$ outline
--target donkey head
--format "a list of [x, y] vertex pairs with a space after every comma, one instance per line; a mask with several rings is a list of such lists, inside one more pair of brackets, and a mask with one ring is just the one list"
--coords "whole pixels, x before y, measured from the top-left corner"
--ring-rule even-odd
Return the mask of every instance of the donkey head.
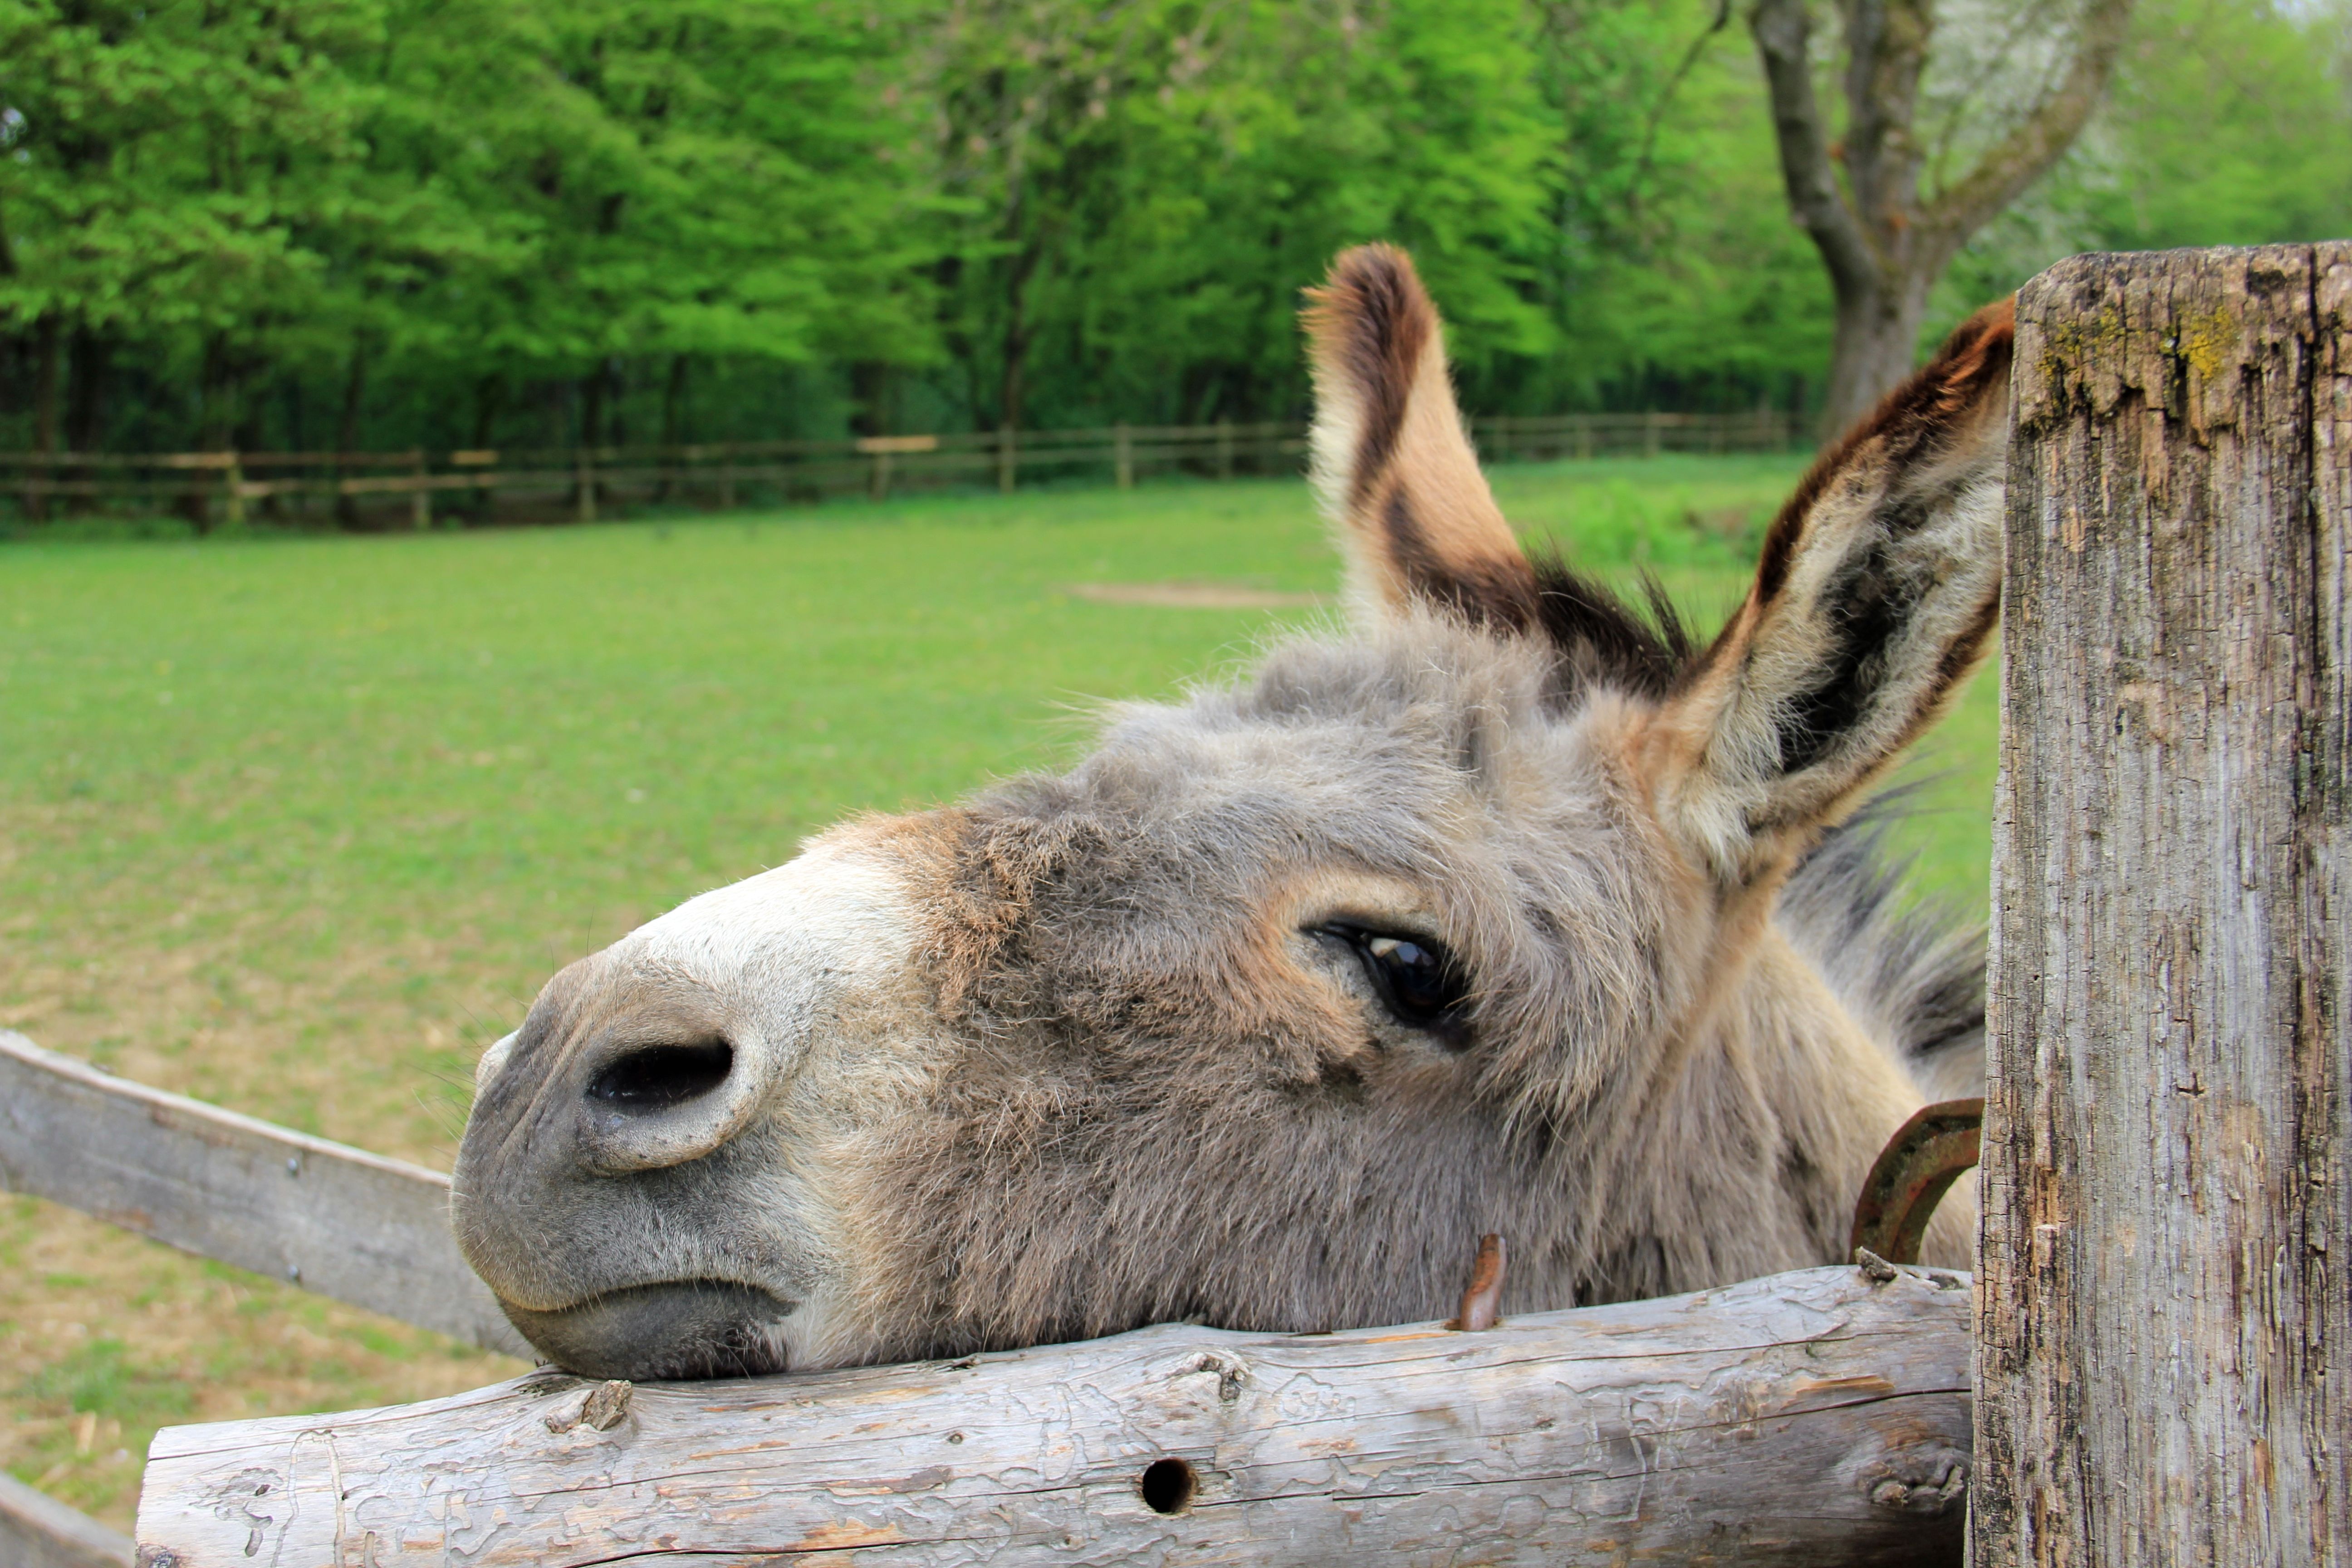
[[1195, 1317], [1232, 1327], [1305, 1331], [1442, 1315], [1483, 1231], [1509, 1236], [1512, 1310], [1654, 1293], [1834, 1259], [1862, 1171], [1922, 1093], [1911, 1050], [1967, 1033], [1982, 997], [1967, 957], [1935, 957], [1891, 922], [1858, 856], [1808, 853], [1947, 700], [1983, 652], [1996, 615], [2010, 329], [2005, 307], [1987, 310], [1807, 477], [1770, 530], [1753, 588], [1719, 637], [1699, 648], [1661, 606], [1643, 615], [1519, 547], [1489, 495], [1453, 403], [1436, 316], [1404, 256], [1377, 246], [1344, 255], [1307, 314], [1318, 403], [1314, 475], [1346, 543], [1355, 613], [1350, 632], [1279, 647], [1238, 687], [1117, 713], [1092, 755], [1065, 775], [1019, 779], [954, 807], [837, 827], [782, 868], [698, 898], [556, 976], [519, 1030], [486, 1053], [457, 1173], [455, 1217], [464, 1249], [527, 1337], [555, 1359], [590, 1375], [691, 1375], [964, 1352]]

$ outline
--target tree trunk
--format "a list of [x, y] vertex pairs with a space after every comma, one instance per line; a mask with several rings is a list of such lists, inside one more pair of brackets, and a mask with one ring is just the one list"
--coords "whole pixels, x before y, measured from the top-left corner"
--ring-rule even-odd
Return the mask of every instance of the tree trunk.
[[1020, 324], [1017, 313], [1003, 338], [1003, 359], [998, 391], [1001, 429], [1017, 431], [1022, 426], [1021, 409], [1024, 393], [1025, 361], [1031, 336]]
[[[338, 454], [352, 454], [359, 450], [368, 357], [365, 337], [355, 337], [351, 350], [336, 437]], [[338, 525], [347, 529], [356, 526], [358, 521], [356, 497], [339, 492], [334, 506]], [[336, 469], [340, 478], [343, 465], [339, 461]]]
[[508, 387], [506, 378], [502, 374], [494, 373], [479, 378], [476, 383], [474, 418], [471, 429], [470, 445], [476, 450], [492, 447], [497, 418], [506, 401]]
[[[229, 395], [228, 348], [225, 333], [215, 332], [206, 336], [199, 370], [197, 447], [202, 450], [218, 452], [226, 447], [229, 438], [226, 424]], [[222, 470], [200, 470], [194, 484], [180, 496], [180, 509], [201, 536], [209, 533], [212, 523], [212, 489], [215, 481], [209, 477]]]
[[1979, 1295], [1973, 1557], [1978, 1568], [2327, 1563], [2352, 1561], [2352, 244], [2074, 258], [2041, 276], [2020, 296], [2008, 553]]
[[1007, 270], [1004, 300], [1004, 327], [1001, 340], [1002, 364], [998, 391], [999, 429], [1015, 434], [1021, 427], [1026, 356], [1034, 335], [1026, 315], [1026, 288], [1041, 258], [1040, 248], [1034, 244], [1024, 248], [1013, 259]]
[[103, 444], [104, 388], [110, 370], [112, 342], [106, 334], [82, 325], [72, 333], [69, 359], [70, 372], [64, 426], [65, 449], [84, 452], [99, 451]]
[[[54, 310], [37, 319], [34, 331], [33, 445], [36, 454], [49, 455], [58, 450], [59, 389], [62, 353], [62, 322]], [[33, 489], [26, 493], [26, 514], [34, 522], [47, 520], [48, 498], [42, 489]], [[57, 469], [37, 465], [33, 472], [43, 482], [56, 478]]]
[[595, 502], [593, 454], [598, 444], [604, 416], [604, 366], [601, 363], [580, 380], [580, 423], [579, 449], [572, 499], [575, 514], [583, 521], [593, 521], [595, 514]]
[[852, 363], [850, 373], [853, 434], [863, 437], [887, 436], [892, 433], [890, 408], [890, 367], [886, 362], [867, 360]]
[[[265, 403], [263, 398], [249, 390], [260, 381], [258, 365], [249, 361], [236, 364], [236, 415], [230, 438], [230, 447], [241, 454], [263, 449], [267, 447]], [[260, 498], [259, 511], [263, 516], [275, 519], [282, 515], [281, 500], [274, 492]], [[229, 471], [231, 483], [242, 482], [242, 463]]]
[[667, 500], [671, 496], [673, 488], [668, 476], [683, 458], [675, 449], [684, 444], [687, 400], [690, 357], [682, 352], [673, 356], [663, 392], [661, 444], [669, 450], [662, 459], [663, 477], [656, 489], [656, 500]]
[[1943, 266], [1939, 260], [1932, 273], [1919, 268], [1891, 280], [1873, 277], [1836, 289], [1835, 328], [1822, 422], [1823, 435], [1832, 440], [1872, 410], [1886, 392], [1907, 377], [1914, 368], [1929, 292]]
[[[497, 420], [509, 396], [509, 384], [503, 373], [494, 373], [478, 378], [475, 386], [475, 407], [469, 446], [478, 452], [493, 448]], [[466, 512], [476, 524], [487, 524], [491, 519], [495, 505], [495, 489], [486, 485], [476, 489]]]
[[681, 353], [674, 355], [664, 388], [661, 442], [665, 445], [673, 447], [684, 444], [686, 439], [687, 403], [691, 359], [688, 353]]
[[53, 311], [40, 316], [35, 323], [34, 338], [33, 439], [34, 450], [46, 454], [58, 451], [63, 359], [63, 334], [61, 319]]
[[1789, 209], [1816, 245], [1836, 299], [1836, 331], [1822, 425], [1832, 439], [1911, 373], [1927, 295], [1960, 247], [2064, 153], [2102, 96], [2126, 29], [2134, 0], [2086, 0], [2076, 22], [2067, 68], [1968, 169], [1926, 199], [1920, 189], [1922, 140], [1913, 127], [1936, 18], [1932, 0], [1840, 0], [1845, 22], [1845, 134], [1832, 142], [1816, 95], [1810, 0], [1751, 0], [1749, 18], [1768, 89]]
[[609, 415], [609, 445], [618, 447], [626, 445], [628, 435], [626, 415], [625, 366], [617, 355], [604, 362], [601, 371], [606, 381]]
[[578, 442], [583, 448], [598, 446], [604, 414], [604, 368], [600, 366], [581, 378], [579, 385], [579, 404], [580, 411]]
[[235, 416], [234, 372], [230, 347], [226, 332], [214, 332], [206, 337], [200, 372], [199, 447], [205, 451], [226, 450], [231, 441], [231, 426]]

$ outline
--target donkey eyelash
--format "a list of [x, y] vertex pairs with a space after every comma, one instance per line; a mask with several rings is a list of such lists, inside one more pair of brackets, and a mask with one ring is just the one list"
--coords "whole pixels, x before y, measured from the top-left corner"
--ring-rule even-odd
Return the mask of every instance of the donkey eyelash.
[[1416, 933], [1391, 931], [1348, 922], [1328, 922], [1311, 929], [1311, 934], [1347, 944], [1356, 955], [1376, 994], [1399, 1024], [1432, 1034], [1450, 1049], [1463, 1050], [1471, 1043], [1466, 1009], [1471, 987], [1468, 975], [1451, 952], [1436, 941]]

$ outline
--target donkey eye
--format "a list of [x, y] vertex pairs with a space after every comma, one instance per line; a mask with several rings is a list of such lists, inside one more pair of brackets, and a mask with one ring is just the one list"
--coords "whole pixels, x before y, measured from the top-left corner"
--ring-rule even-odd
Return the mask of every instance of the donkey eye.
[[1436, 1034], [1447, 1044], [1459, 1049], [1469, 1042], [1465, 1011], [1468, 992], [1467, 978], [1448, 951], [1423, 937], [1397, 935], [1347, 926], [1329, 926], [1318, 933], [1348, 942], [1358, 954], [1376, 991], [1400, 1023]]

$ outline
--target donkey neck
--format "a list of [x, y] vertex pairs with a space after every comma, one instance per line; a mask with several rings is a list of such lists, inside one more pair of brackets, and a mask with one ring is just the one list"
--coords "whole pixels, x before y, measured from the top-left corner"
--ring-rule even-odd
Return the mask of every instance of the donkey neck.
[[1920, 1094], [1889, 1049], [1861, 1026], [1822, 975], [1769, 921], [1750, 936], [1664, 1071], [1625, 1123], [1643, 1127], [1643, 1137], [1618, 1144], [1595, 1253], [1599, 1265], [1586, 1298], [1620, 1300], [1692, 1289], [1841, 1259], [1855, 1196], [1884, 1137], [1922, 1102]]

